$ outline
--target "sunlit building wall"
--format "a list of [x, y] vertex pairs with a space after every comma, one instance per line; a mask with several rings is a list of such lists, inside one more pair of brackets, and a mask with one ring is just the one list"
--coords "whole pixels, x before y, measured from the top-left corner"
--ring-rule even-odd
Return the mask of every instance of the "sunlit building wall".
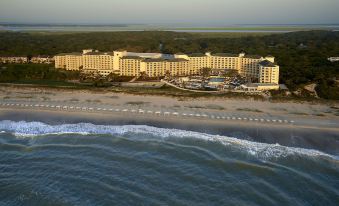
[[236, 70], [241, 75], [262, 83], [279, 83], [279, 66], [274, 63], [275, 59], [271, 56], [263, 57], [255, 55], [247, 55], [244, 53], [237, 54], [221, 53], [213, 54], [209, 53], [201, 54], [177, 54], [173, 55], [156, 53], [138, 53], [123, 51], [115, 51], [111, 53], [105, 53], [89, 50], [84, 50], [82, 54], [78, 53], [60, 54], [55, 57], [55, 67], [70, 70], [81, 70], [86, 73], [94, 73], [106, 76], [112, 73], [118, 74], [122, 76], [136, 76], [145, 75], [151, 77], [159, 77], [167, 75], [176, 76], [181, 76], [196, 75], [200, 74], [202, 68], [221, 69], [229, 69]]

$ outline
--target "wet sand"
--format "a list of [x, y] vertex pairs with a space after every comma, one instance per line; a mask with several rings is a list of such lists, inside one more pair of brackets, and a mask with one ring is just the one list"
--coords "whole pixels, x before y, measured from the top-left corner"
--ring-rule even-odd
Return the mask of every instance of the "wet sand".
[[339, 155], [339, 130], [335, 128], [329, 129], [318, 127], [306, 127], [288, 124], [281, 125], [277, 124], [230, 121], [190, 118], [181, 118], [158, 116], [147, 116], [128, 114], [112, 114], [79, 112], [51, 111], [41, 110], [0, 108], [0, 112], [1, 120], [24, 121], [37, 121], [49, 124], [64, 124], [91, 123], [101, 125], [145, 125], [163, 128], [172, 128], [220, 135], [239, 138], [257, 142], [276, 144], [292, 147], [297, 147], [320, 150], [335, 155]]

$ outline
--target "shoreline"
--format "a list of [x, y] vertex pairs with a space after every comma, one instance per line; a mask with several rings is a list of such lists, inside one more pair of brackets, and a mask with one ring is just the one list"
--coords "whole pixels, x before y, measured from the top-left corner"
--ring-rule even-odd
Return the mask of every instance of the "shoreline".
[[22, 109], [0, 108], [1, 120], [20, 121], [34, 122], [33, 121], [41, 122], [52, 125], [65, 124], [90, 123], [97, 125], [144, 125], [162, 128], [175, 129], [198, 132], [216, 135], [227, 136], [257, 142], [273, 144], [277, 144], [290, 147], [295, 147], [319, 150], [330, 154], [339, 155], [339, 128], [328, 129], [320, 127], [306, 127], [288, 124], [284, 125], [252, 123], [253, 122], [230, 121], [226, 122], [221, 120], [215, 119], [180, 118], [160, 116], [144, 116], [132, 114], [118, 114], [74, 111], [51, 111], [39, 109]]
[[284, 120], [271, 117], [271, 119], [238, 117], [238, 115], [228, 116], [224, 116], [222, 115], [218, 116], [195, 113], [194, 112], [180, 113], [175, 112], [173, 113], [163, 110], [159, 111], [153, 111], [141, 109], [119, 108], [114, 109], [113, 107], [101, 107], [97, 106], [91, 107], [71, 106], [60, 103], [60, 102], [52, 105], [44, 104], [44, 102], [37, 103], [31, 102], [21, 102], [21, 104], [13, 102], [0, 102], [0, 111], [19, 111], [36, 113], [35, 112], [57, 113], [64, 114], [75, 114], [76, 116], [83, 115], [92, 115], [96, 116], [100, 115], [116, 117], [120, 119], [126, 118], [130, 121], [131, 117], [138, 119], [146, 119], [160, 121], [164, 120], [165, 122], [175, 120], [181, 121], [218, 122], [225, 125], [237, 125], [242, 124], [251, 126], [251, 125], [272, 127], [287, 128], [293, 127], [303, 129], [312, 129], [326, 131], [339, 132], [339, 122], [321, 124], [317, 121], [310, 122], [302, 121], [304, 118], [293, 120], [288, 120], [284, 116]]
[[37, 121], [49, 124], [80, 123], [92, 123], [98, 125], [145, 125], [163, 128], [169, 128], [193, 131], [204, 133], [234, 137], [251, 141], [295, 147], [314, 149], [333, 154], [339, 154], [339, 107], [338, 103], [321, 104], [286, 102], [273, 102], [250, 99], [236, 99], [220, 97], [205, 97], [193, 98], [130, 94], [101, 90], [75, 90], [34, 87], [0, 87], [0, 120], [27, 121]]

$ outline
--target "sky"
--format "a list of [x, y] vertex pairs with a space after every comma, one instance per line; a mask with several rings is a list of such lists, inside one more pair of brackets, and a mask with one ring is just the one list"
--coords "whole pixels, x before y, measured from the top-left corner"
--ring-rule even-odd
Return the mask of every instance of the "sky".
[[222, 25], [241, 24], [339, 24], [339, 0], [0, 0], [0, 22], [17, 23], [46, 23], [111, 24], [181, 24], [213, 25], [218, 24]]

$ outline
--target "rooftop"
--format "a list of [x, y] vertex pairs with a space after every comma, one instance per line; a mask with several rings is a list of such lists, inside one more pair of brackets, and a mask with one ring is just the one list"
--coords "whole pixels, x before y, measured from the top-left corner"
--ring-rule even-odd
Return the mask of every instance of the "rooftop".
[[74, 53], [63, 53], [55, 55], [56, 56], [82, 56], [82, 53], [76, 52], [72, 52]]
[[177, 58], [173, 59], [169, 59], [168, 62], [188, 62], [188, 60], [181, 58]]
[[238, 54], [224, 53], [217, 53], [212, 56], [226, 57], [239, 57], [239, 55]]
[[164, 55], [160, 53], [142, 53], [132, 52], [128, 52], [127, 51], [126, 56], [136, 56], [144, 58], [154, 58]]
[[111, 52], [89, 52], [84, 54], [85, 55], [108, 55], [113, 56], [113, 53]]
[[256, 59], [260, 59], [263, 58], [259, 55], [246, 55], [243, 57], [248, 58]]
[[167, 60], [160, 58], [156, 58], [154, 59], [146, 59], [142, 62], [163, 62]]
[[125, 56], [120, 59], [130, 59], [141, 60], [144, 58], [137, 56]]
[[276, 64], [271, 62], [267, 60], [265, 60], [259, 63], [261, 66], [268, 67], [276, 67], [277, 65]]
[[189, 57], [205, 57], [206, 55], [202, 53], [191, 53], [193, 54], [188, 54]]

